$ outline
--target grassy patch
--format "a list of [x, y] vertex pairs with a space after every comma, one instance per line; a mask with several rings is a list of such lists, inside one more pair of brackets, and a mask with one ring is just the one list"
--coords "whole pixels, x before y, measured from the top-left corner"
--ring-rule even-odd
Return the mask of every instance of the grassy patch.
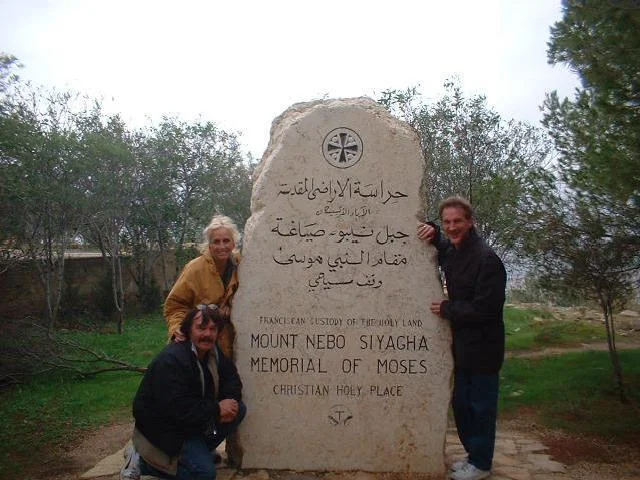
[[505, 310], [505, 321], [506, 347], [508, 351], [527, 350], [535, 350], [550, 346], [560, 346], [567, 347], [585, 343], [604, 341], [606, 337], [604, 326], [580, 321], [558, 321], [548, 312], [537, 310], [526, 310], [508, 306]]
[[608, 352], [590, 352], [572, 353], [540, 359], [511, 358], [506, 361], [501, 374], [501, 387], [500, 408], [504, 413], [515, 412], [521, 407], [534, 408], [542, 424], [571, 432], [598, 435], [617, 441], [630, 441], [637, 438], [640, 413], [637, 406], [640, 402], [640, 350], [619, 351], [625, 382], [630, 403], [622, 405], [615, 389], [611, 364]]
[[[69, 437], [83, 429], [103, 425], [130, 415], [132, 400], [141, 379], [141, 374], [133, 372], [103, 373], [94, 377], [80, 378], [66, 374], [58, 374], [37, 378], [27, 384], [16, 387], [0, 396], [0, 414], [4, 420], [0, 435], [0, 443], [3, 447], [3, 452], [0, 456], [0, 478], [9, 478], [9, 472], [13, 477], [51, 447], [65, 443]], [[79, 342], [90, 348], [139, 366], [146, 366], [166, 342], [166, 326], [161, 316], [155, 315], [134, 319], [127, 325], [125, 334], [102, 332], [64, 332], [63, 337]]]

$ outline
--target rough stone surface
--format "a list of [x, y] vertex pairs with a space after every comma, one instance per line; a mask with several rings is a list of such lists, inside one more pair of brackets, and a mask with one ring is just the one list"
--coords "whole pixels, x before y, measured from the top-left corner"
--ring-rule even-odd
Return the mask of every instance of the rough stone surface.
[[239, 290], [234, 301], [233, 315], [237, 330], [236, 360], [243, 382], [249, 412], [240, 430], [244, 449], [243, 468], [291, 469], [295, 470], [444, 473], [443, 457], [452, 365], [449, 327], [429, 312], [427, 304], [443, 296], [435, 263], [435, 250], [417, 239], [415, 231], [422, 207], [419, 192], [424, 163], [415, 133], [368, 98], [323, 101], [294, 105], [274, 122], [270, 144], [259, 167], [252, 197], [252, 214], [245, 228]]

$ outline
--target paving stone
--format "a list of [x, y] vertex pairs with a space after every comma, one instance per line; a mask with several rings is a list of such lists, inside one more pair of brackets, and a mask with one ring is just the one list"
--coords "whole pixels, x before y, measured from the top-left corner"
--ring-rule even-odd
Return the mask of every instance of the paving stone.
[[466, 453], [463, 446], [462, 448], [462, 445], [453, 445], [451, 446], [447, 446], [447, 452], [455, 455], [466, 454]]
[[512, 439], [506, 438], [502, 438], [500, 439], [496, 439], [495, 446], [495, 450], [503, 453], [509, 455], [515, 455], [519, 452], [516, 446], [516, 442]]
[[540, 440], [524, 437], [520, 437], [522, 438], [516, 438], [515, 441], [520, 445], [532, 445], [536, 444], [536, 445], [540, 444]]
[[375, 474], [367, 472], [351, 472], [346, 474], [329, 474], [323, 477], [323, 480], [375, 480], [380, 477]]
[[523, 443], [520, 447], [520, 451], [524, 453], [532, 453], [540, 451], [544, 451], [548, 449], [548, 447], [547, 447], [541, 443], [537, 442], [533, 442], [531, 443]]
[[455, 434], [447, 433], [446, 436], [446, 443], [448, 444], [452, 444], [459, 443], [459, 437]]
[[237, 470], [229, 468], [218, 468], [216, 474], [216, 480], [230, 480], [236, 477], [237, 471]]
[[522, 466], [518, 467], [504, 466], [500, 466], [493, 469], [494, 475], [499, 475], [512, 480], [532, 480], [531, 474], [526, 468]]
[[559, 472], [563, 473], [566, 471], [566, 467], [561, 463], [550, 459], [550, 455], [542, 454], [530, 454], [532, 453], [526, 455], [526, 461], [532, 464], [532, 471], [537, 473], [554, 472]]
[[499, 439], [504, 438], [508, 438], [513, 440], [520, 439], [527, 439], [526, 435], [521, 434], [517, 432], [505, 431], [497, 431], [496, 434], [496, 438]]
[[493, 464], [495, 466], [515, 466], [522, 465], [522, 460], [517, 458], [512, 455], [507, 455], [501, 452], [497, 451], [494, 453]]

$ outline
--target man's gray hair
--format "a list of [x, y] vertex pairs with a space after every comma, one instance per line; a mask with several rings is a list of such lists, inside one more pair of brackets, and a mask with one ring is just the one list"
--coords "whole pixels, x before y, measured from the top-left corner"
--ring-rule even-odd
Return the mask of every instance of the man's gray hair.
[[475, 218], [475, 214], [472, 205], [465, 199], [459, 196], [451, 196], [441, 201], [439, 205], [439, 215], [441, 219], [444, 208], [459, 208], [463, 210], [466, 218], [471, 219]]

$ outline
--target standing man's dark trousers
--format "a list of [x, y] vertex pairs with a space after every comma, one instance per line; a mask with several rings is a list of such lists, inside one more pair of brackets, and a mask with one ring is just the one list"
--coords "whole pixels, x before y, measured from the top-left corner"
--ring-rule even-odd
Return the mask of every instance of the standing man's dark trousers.
[[455, 373], [453, 399], [452, 405], [458, 434], [461, 442], [468, 455], [468, 461], [479, 469], [487, 471], [491, 469], [494, 450], [496, 426], [499, 378], [499, 373], [475, 373], [468, 369], [456, 369]]

